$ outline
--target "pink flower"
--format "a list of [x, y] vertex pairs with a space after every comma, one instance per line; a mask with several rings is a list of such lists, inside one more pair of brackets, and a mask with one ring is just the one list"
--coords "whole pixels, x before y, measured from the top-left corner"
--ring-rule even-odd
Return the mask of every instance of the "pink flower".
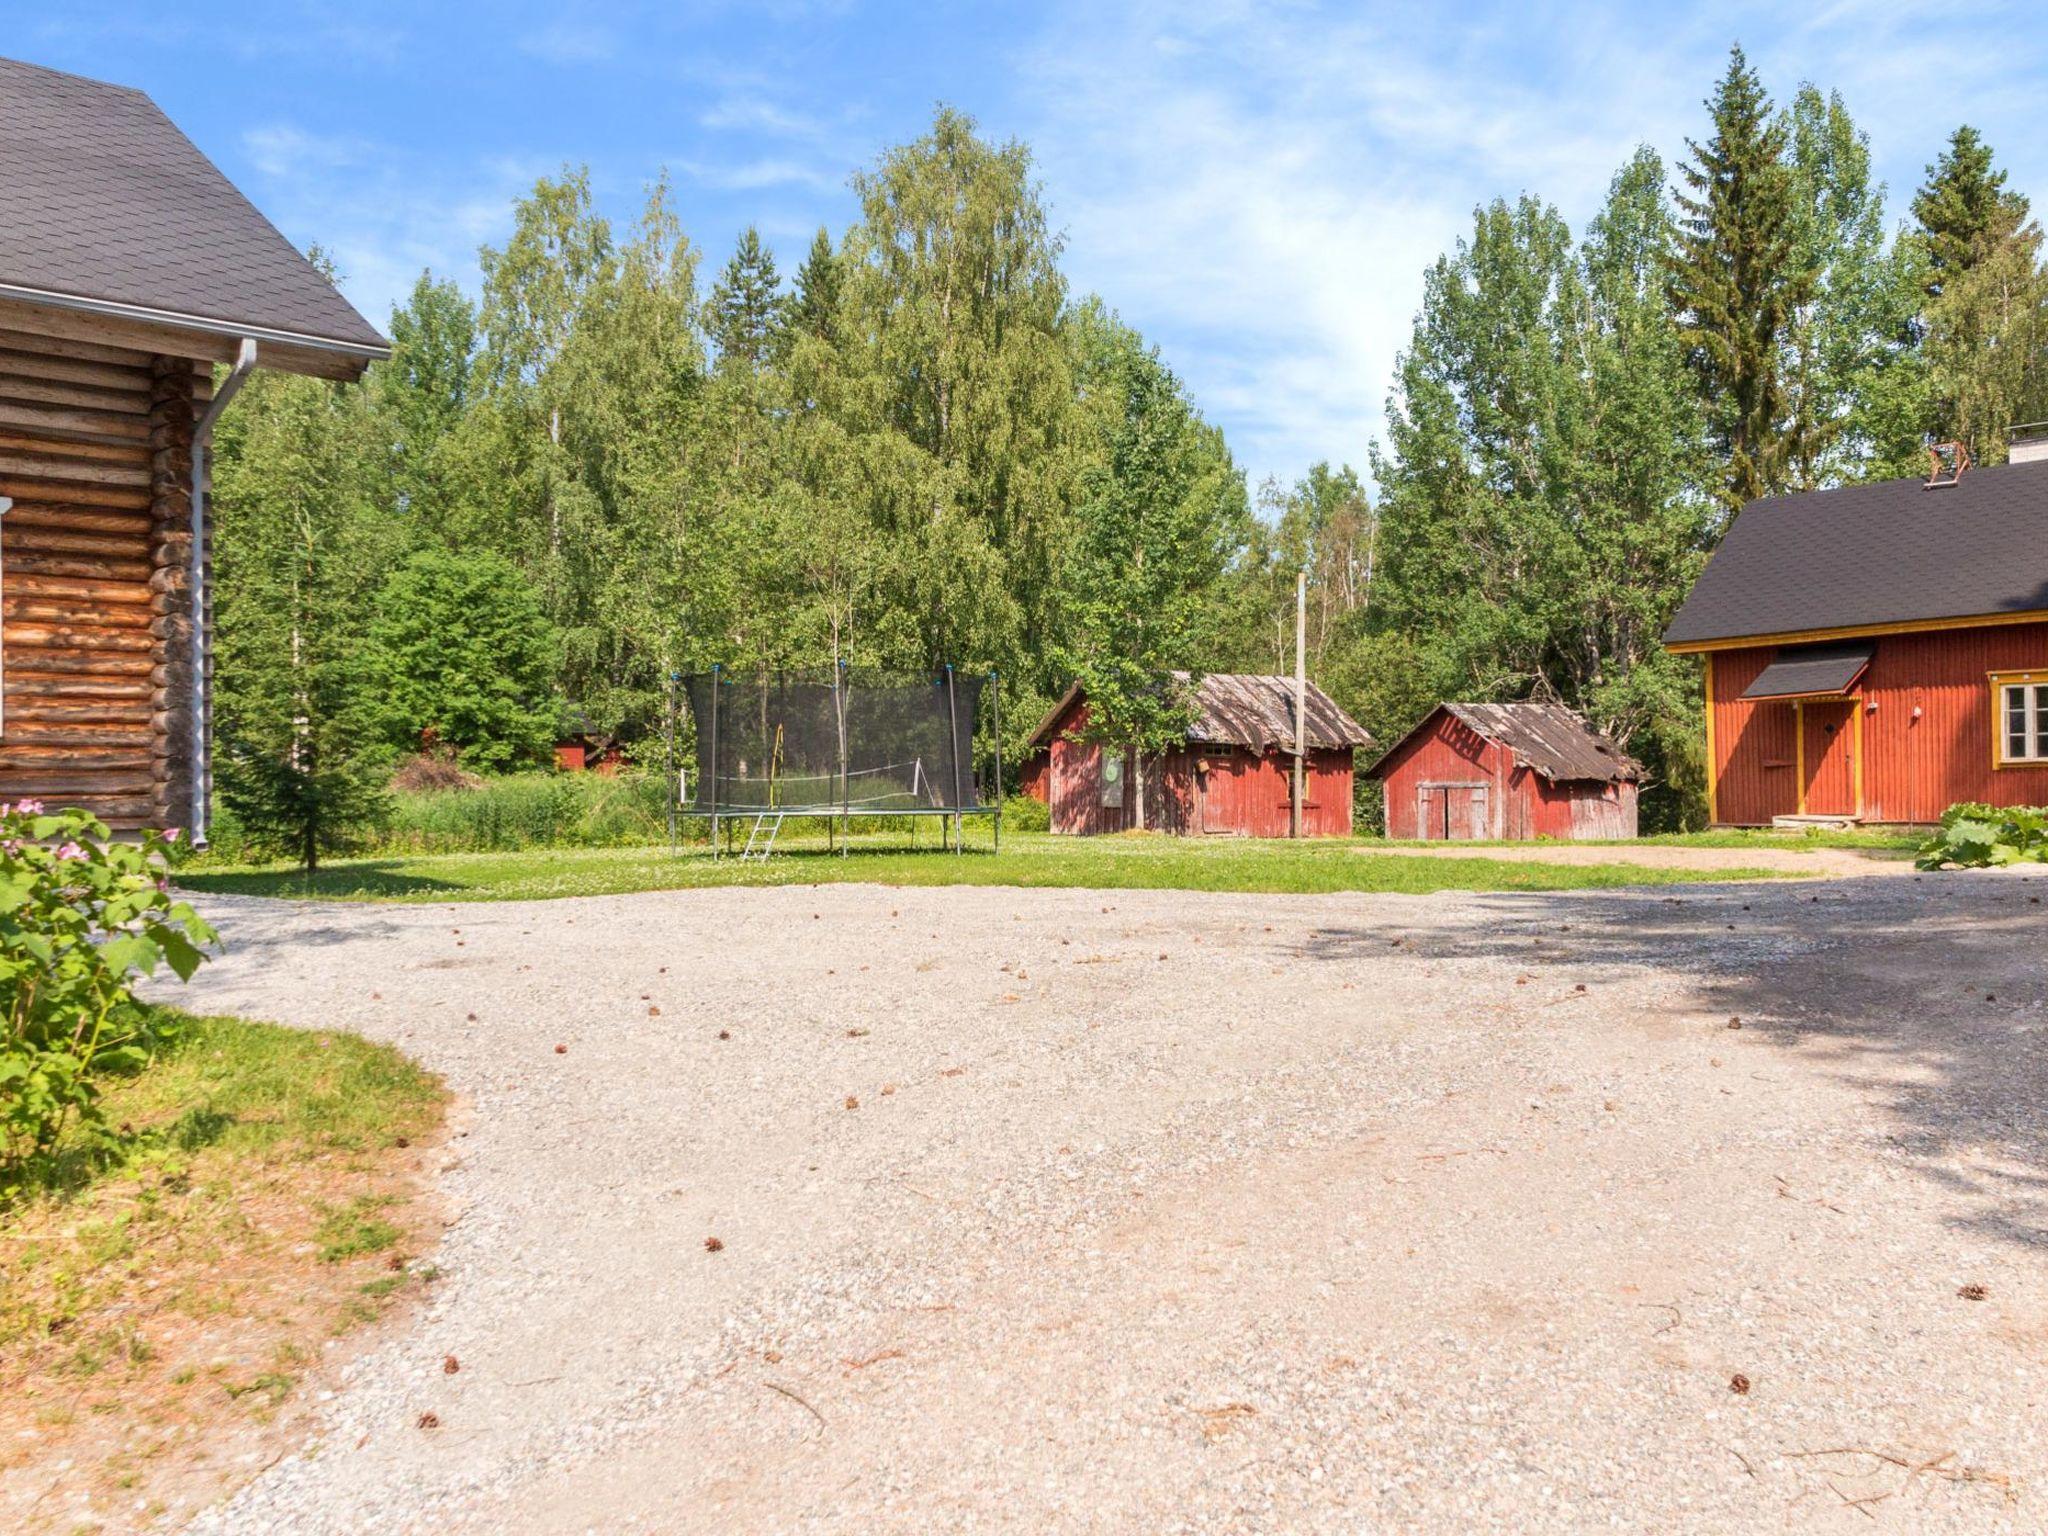
[[13, 810], [18, 813], [29, 815], [38, 815], [43, 813], [45, 808], [43, 802], [33, 799], [24, 799], [15, 803]]
[[54, 858], [61, 861], [82, 859], [85, 855], [85, 851], [76, 841], [67, 841], [54, 851]]
[[163, 840], [168, 844], [174, 844], [178, 842], [182, 834], [180, 828], [174, 827], [166, 829], [163, 833]]

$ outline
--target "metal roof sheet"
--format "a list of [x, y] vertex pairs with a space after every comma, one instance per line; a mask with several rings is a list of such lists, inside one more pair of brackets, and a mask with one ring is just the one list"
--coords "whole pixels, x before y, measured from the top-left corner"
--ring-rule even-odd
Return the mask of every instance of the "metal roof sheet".
[[[1293, 740], [1294, 682], [1290, 676], [1213, 673], [1204, 675], [1195, 689], [1196, 718], [1187, 735], [1190, 741], [1221, 745], [1243, 746], [1263, 751], [1273, 746], [1291, 746]], [[1304, 734], [1310, 749], [1366, 748], [1374, 744], [1371, 735], [1311, 680], [1304, 694]], [[1028, 743], [1033, 749], [1046, 744], [1061, 717], [1083, 690], [1078, 682], [1072, 685], [1041, 721]], [[1176, 673], [1175, 677], [1185, 684], [1188, 674]]]
[[1518, 760], [1549, 780], [1608, 782], [1640, 780], [1640, 765], [1575, 711], [1556, 703], [1524, 701], [1501, 703], [1443, 703], [1366, 771], [1376, 778], [1406, 744], [1427, 729], [1440, 713], [1448, 713], [1481, 736], [1505, 746]]
[[1874, 654], [1874, 644], [1868, 640], [1779, 648], [1773, 659], [1740, 695], [1745, 699], [1782, 698], [1843, 693], [1863, 674]]
[[1687, 645], [1734, 639], [2048, 611], [2048, 461], [1969, 469], [1954, 485], [1930, 489], [1917, 477], [1755, 500], [1737, 517], [1664, 636], [1667, 644]]
[[38, 295], [129, 306], [356, 348], [386, 349], [386, 341], [145, 95], [139, 91], [0, 58], [0, 282], [32, 301]]

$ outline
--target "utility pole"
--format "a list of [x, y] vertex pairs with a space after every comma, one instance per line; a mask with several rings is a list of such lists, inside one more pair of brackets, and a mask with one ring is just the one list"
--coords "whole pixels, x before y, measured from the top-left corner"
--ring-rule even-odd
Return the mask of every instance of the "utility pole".
[[1303, 837], [1303, 819], [1305, 803], [1305, 643], [1306, 569], [1297, 572], [1297, 607], [1295, 633], [1294, 718], [1293, 760], [1290, 805], [1290, 838]]

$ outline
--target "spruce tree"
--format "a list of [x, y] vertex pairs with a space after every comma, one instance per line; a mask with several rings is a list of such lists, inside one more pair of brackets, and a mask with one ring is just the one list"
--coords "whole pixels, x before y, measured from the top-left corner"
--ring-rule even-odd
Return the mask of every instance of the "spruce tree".
[[780, 293], [781, 282], [772, 253], [763, 245], [756, 227], [750, 226], [741, 234], [735, 251], [712, 288], [705, 307], [705, 327], [723, 366], [756, 372], [768, 362], [785, 300]]
[[796, 276], [794, 290], [785, 315], [788, 331], [829, 341], [839, 305], [841, 284], [839, 262], [826, 229], [820, 227]]
[[2026, 221], [2029, 201], [2021, 194], [2005, 190], [2006, 172], [1994, 169], [1994, 153], [1972, 126], [1957, 127], [1939, 160], [1927, 167], [1927, 179], [1914, 198], [1913, 211], [1928, 266], [1927, 294], [1939, 298], [1945, 281], [1976, 266], [1996, 244], [2018, 230]]
[[1796, 259], [1794, 179], [1786, 157], [1786, 129], [1738, 44], [1709, 107], [1713, 129], [1705, 145], [1687, 140], [1694, 159], [1680, 168], [1690, 192], [1676, 195], [1683, 217], [1668, 268], [1668, 293], [1724, 466], [1717, 494], [1730, 511], [1787, 487], [1801, 432], [1784, 378], [1785, 342], [1796, 314], [1811, 298], [1815, 279], [1811, 266]]

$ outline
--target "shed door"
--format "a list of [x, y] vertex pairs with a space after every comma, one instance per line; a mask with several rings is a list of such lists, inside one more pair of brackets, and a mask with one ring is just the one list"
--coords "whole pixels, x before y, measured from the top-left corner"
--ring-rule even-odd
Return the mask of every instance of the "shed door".
[[1478, 840], [1489, 836], [1489, 786], [1483, 782], [1463, 783], [1425, 783], [1418, 788], [1418, 837], [1427, 840]]
[[1861, 814], [1856, 802], [1855, 731], [1856, 701], [1802, 701], [1799, 711], [1800, 749], [1805, 775], [1803, 812], [1810, 815], [1849, 816]]
[[1204, 748], [1200, 759], [1201, 831], [1211, 834], [1231, 834], [1246, 831], [1242, 814], [1246, 798], [1245, 772], [1250, 758], [1233, 748]]

